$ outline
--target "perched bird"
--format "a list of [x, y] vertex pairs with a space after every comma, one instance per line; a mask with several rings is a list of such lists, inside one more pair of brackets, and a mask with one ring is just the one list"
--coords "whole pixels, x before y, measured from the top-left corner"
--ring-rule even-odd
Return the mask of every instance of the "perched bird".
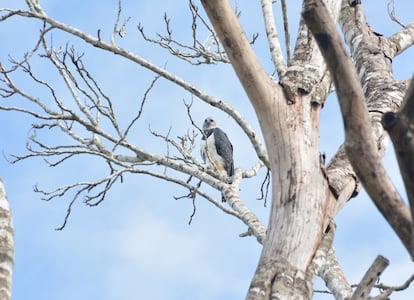
[[[217, 127], [216, 121], [211, 117], [205, 119], [203, 126], [203, 137], [201, 143], [201, 155], [204, 162], [207, 166], [215, 171], [219, 172], [221, 175], [230, 177], [234, 175], [233, 147], [226, 133]], [[221, 201], [225, 202], [224, 196]]]

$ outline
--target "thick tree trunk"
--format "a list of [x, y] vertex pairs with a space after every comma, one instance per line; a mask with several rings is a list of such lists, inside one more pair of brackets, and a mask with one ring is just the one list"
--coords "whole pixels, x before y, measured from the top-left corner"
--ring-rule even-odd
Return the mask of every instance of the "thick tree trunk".
[[11, 299], [12, 283], [12, 276], [14, 261], [14, 234], [13, 223], [10, 208], [3, 183], [0, 177], [0, 299], [5, 300]]
[[[312, 295], [313, 278], [307, 278], [306, 274], [329, 220], [328, 214], [332, 209], [332, 204], [329, 200], [333, 198], [324, 174], [319, 153], [319, 141], [318, 130], [320, 108], [326, 94], [329, 77], [324, 71], [322, 58], [315, 42], [306, 30], [301, 31], [299, 40], [306, 40], [306, 51], [302, 51], [301, 47], [297, 45], [293, 59], [301, 70], [302, 80], [297, 79], [296, 68], [288, 71], [282, 81], [283, 87], [272, 80], [264, 70], [258, 61], [246, 38], [238, 20], [227, 0], [203, 0], [203, 4], [239, 78], [255, 109], [264, 135], [272, 174], [272, 209], [265, 242], [259, 264], [248, 294], [248, 299], [268, 299], [272, 297], [279, 299], [309, 299]], [[314, 90], [316, 82], [321, 84]]]
[[[286, 102], [274, 101], [273, 106], [269, 113], [269, 119], [273, 117], [273, 124], [267, 124], [266, 132], [273, 132], [272, 142], [267, 144], [272, 171], [273, 185], [272, 207], [268, 230], [257, 272], [250, 288], [249, 295], [252, 299], [267, 299], [271, 296], [277, 299], [309, 299], [312, 294], [312, 279], [305, 276], [314, 254], [320, 242], [324, 230], [325, 218], [330, 192], [320, 164], [318, 137], [318, 122], [319, 106], [312, 107], [309, 96], [296, 98], [296, 105], [286, 105]], [[285, 143], [284, 147], [280, 147], [280, 143]]]

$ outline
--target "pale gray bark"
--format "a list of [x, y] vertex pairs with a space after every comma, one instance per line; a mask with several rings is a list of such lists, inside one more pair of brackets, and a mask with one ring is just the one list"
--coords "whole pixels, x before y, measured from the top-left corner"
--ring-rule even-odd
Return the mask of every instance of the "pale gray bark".
[[[300, 34], [290, 68], [281, 81], [284, 91], [267, 76], [252, 50], [228, 1], [202, 1], [205, 8], [236, 72], [257, 113], [265, 138], [272, 174], [272, 206], [270, 220], [260, 262], [248, 293], [249, 299], [258, 299], [274, 297], [306, 299], [312, 295], [312, 288], [305, 275], [322, 237], [330, 195], [330, 191], [322, 169], [319, 153], [318, 121], [322, 100], [327, 96], [329, 79], [325, 65], [316, 44], [311, 38], [303, 23], [301, 27]], [[330, 2], [333, 11], [338, 11], [339, 7], [338, 3]]]
[[279, 77], [283, 76], [286, 71], [287, 66], [282, 51], [275, 22], [275, 18], [273, 12], [273, 0], [261, 0], [263, 15], [269, 47], [271, 55], [272, 61]]
[[[387, 137], [381, 124], [381, 119], [384, 112], [397, 110], [402, 100], [407, 88], [406, 83], [394, 79], [392, 75], [391, 60], [394, 56], [399, 54], [398, 48], [394, 41], [394, 36], [404, 36], [406, 43], [405, 49], [412, 41], [412, 35], [409, 39], [410, 29], [408, 28], [398, 33], [389, 39], [377, 35], [368, 25], [366, 21], [360, 5], [351, 8], [346, 0], [342, 4], [341, 14], [339, 20], [347, 44], [349, 45], [354, 64], [361, 83], [367, 104], [376, 143], [381, 156], [385, 154]], [[327, 166], [327, 172], [331, 188], [339, 198], [342, 194], [347, 186], [349, 196], [356, 194], [359, 190], [357, 177], [347, 157], [342, 145], [339, 150]], [[338, 201], [336, 214], [350, 197], [341, 197], [342, 201]], [[349, 192], [349, 188], [353, 185], [354, 188], [353, 192]]]
[[305, 1], [306, 9], [303, 16], [316, 39], [332, 74], [340, 104], [343, 117], [346, 136], [345, 149], [348, 157], [356, 173], [374, 202], [402, 241], [410, 254], [414, 258], [414, 250], [411, 246], [412, 231], [412, 220], [410, 212], [397, 191], [382, 164], [381, 160], [373, 134], [364, 95], [351, 59], [346, 54], [346, 50], [340, 38], [330, 14], [321, 1], [311, 1]]
[[[327, 84], [330, 78], [320, 53], [304, 24], [301, 25], [294, 55], [285, 74], [280, 80], [285, 93], [280, 95], [280, 88], [267, 80], [258, 61], [251, 50], [240, 26], [227, 1], [203, 1], [204, 6], [253, 105], [260, 121], [268, 151], [271, 165], [273, 194], [271, 215], [267, 235], [259, 265], [249, 291], [248, 298], [254, 299], [271, 298], [306, 298], [311, 296], [311, 288], [304, 274], [310, 263], [309, 257], [304, 253], [314, 253], [319, 244], [324, 226], [324, 213], [332, 217], [358, 189], [357, 175], [349, 164], [347, 154], [339, 152], [326, 172], [333, 196], [343, 202], [332, 206], [330, 202], [331, 197], [327, 183], [321, 172], [315, 172], [322, 167], [314, 160], [317, 156], [317, 138], [313, 129], [317, 129], [318, 105], [322, 105], [327, 95]], [[379, 208], [410, 251], [409, 247], [411, 224], [411, 217], [392, 186], [380, 162], [380, 157], [371, 134], [374, 132], [375, 141], [382, 146], [383, 129], [379, 125], [378, 111], [373, 111], [371, 117], [373, 129], [371, 127], [363, 93], [368, 94], [380, 91], [379, 86], [371, 89], [369, 78], [364, 81], [369, 85], [361, 87], [352, 63], [346, 56], [337, 57], [326, 55], [325, 59], [329, 62], [334, 79], [344, 72], [349, 72], [353, 75], [344, 76], [351, 81], [342, 80], [337, 86], [337, 92], [340, 98], [354, 100], [352, 105], [346, 102], [341, 102], [347, 129], [347, 140], [345, 147], [352, 160], [356, 159], [360, 164], [356, 166], [357, 173], [368, 187]], [[371, 50], [371, 55], [359, 60], [364, 64], [368, 64], [384, 77], [390, 75], [384, 72], [381, 63], [373, 63], [373, 54]], [[327, 7], [326, 16], [334, 20], [341, 2], [324, 2], [323, 7]], [[392, 109], [388, 102], [382, 102], [368, 96], [368, 108]], [[335, 45], [341, 45], [340, 40], [331, 41], [332, 33], [323, 33], [321, 46], [330, 49], [332, 41]], [[311, 203], [312, 207], [321, 207], [321, 211], [313, 209], [312, 221], [306, 220], [307, 229], [302, 228], [309, 209], [306, 205]], [[378, 188], [379, 183], [370, 171], [373, 166], [384, 183], [383, 188]], [[326, 19], [321, 18], [322, 29], [332, 29], [326, 23]], [[328, 53], [344, 54], [346, 50], [342, 49]], [[309, 182], [300, 174], [306, 174], [314, 180]], [[389, 193], [386, 200], [380, 197], [384, 192]], [[309, 120], [305, 112], [314, 113]], [[349, 285], [344, 284], [344, 289], [349, 293]], [[361, 153], [364, 153], [364, 161], [360, 162]], [[315, 194], [309, 195], [310, 185]], [[293, 124], [302, 124], [304, 128], [299, 128]], [[391, 211], [396, 212], [397, 217], [391, 215]], [[308, 16], [315, 17], [313, 10]], [[316, 1], [305, 1], [305, 5]], [[333, 33], [337, 33], [332, 22]], [[316, 146], [307, 148], [306, 144]], [[390, 67], [389, 61], [384, 67]], [[291, 128], [295, 128], [294, 135]]]
[[[412, 79], [410, 86], [400, 109], [397, 113], [389, 112], [384, 115], [383, 122], [384, 127], [389, 133], [394, 146], [399, 166], [404, 183], [410, 205], [411, 212], [411, 216], [414, 216], [414, 187], [412, 184], [412, 178], [414, 178], [414, 166], [412, 162], [414, 161], [414, 130], [413, 126], [414, 122], [414, 82]], [[412, 227], [411, 234], [411, 249], [414, 249], [414, 227]], [[414, 226], [414, 222], [410, 225]]]
[[368, 299], [371, 292], [371, 290], [379, 278], [382, 273], [389, 264], [389, 260], [382, 256], [378, 256], [373, 263], [367, 271], [363, 277], [360, 283], [352, 295], [351, 300]]
[[315, 256], [312, 261], [312, 264], [308, 271], [308, 277], [310, 281], [316, 274], [323, 279], [328, 289], [333, 295], [335, 299], [342, 300], [349, 299], [353, 293], [350, 285], [347, 280], [345, 275], [342, 270], [336, 257], [333, 242], [336, 226], [332, 221], [323, 237], [319, 247], [315, 254]]
[[5, 188], [2, 180], [0, 177], [0, 299], [9, 300], [11, 299], [12, 289], [12, 280], [14, 261], [14, 230], [12, 217], [9, 203], [7, 197]]

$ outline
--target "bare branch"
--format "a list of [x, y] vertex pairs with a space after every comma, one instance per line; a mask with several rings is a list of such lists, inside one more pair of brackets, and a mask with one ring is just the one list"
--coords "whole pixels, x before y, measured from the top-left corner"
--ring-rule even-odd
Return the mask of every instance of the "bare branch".
[[266, 233], [266, 229], [256, 215], [247, 208], [245, 204], [241, 200], [239, 194], [240, 184], [242, 177], [242, 173], [240, 169], [236, 168], [232, 183], [223, 189], [223, 193], [230, 207], [240, 215], [242, 220], [248, 227], [250, 233], [255, 236], [260, 244], [263, 244], [265, 239]]
[[30, 11], [41, 14], [46, 15], [45, 11], [44, 11], [40, 5], [38, 0], [26, 0], [26, 2], [30, 10]]
[[239, 190], [241, 178], [242, 178], [240, 169], [236, 169], [232, 184], [223, 186], [220, 188], [225, 194], [228, 203], [232, 210], [229, 209], [219, 201], [215, 200], [200, 190], [199, 185], [195, 186], [190, 185], [189, 183], [166, 175], [157, 174], [152, 172], [139, 170], [138, 172], [173, 182], [187, 188], [192, 192], [196, 193], [203, 197], [226, 213], [237, 217], [247, 225], [250, 233], [256, 237], [259, 243], [263, 243], [266, 233], [266, 228], [262, 224], [255, 214], [251, 212], [241, 200], [239, 194]]
[[[206, 21], [200, 14], [197, 7], [192, 0], [189, 0], [189, 7], [192, 17], [192, 41], [191, 45], [188, 45], [175, 39], [170, 23], [170, 20], [166, 14], [164, 16], [164, 21], [167, 34], [164, 35], [157, 33], [158, 39], [154, 39], [147, 36], [144, 31], [144, 27], [142, 25], [138, 25], [138, 30], [141, 34], [144, 40], [158, 45], [168, 50], [173, 55], [193, 65], [209, 64], [222, 62], [223, 63], [230, 63], [215, 34]], [[197, 24], [201, 23], [208, 34], [208, 37], [203, 42], [199, 40], [198, 35], [199, 28], [198, 28]]]
[[129, 132], [133, 127], [138, 120], [140, 119], [143, 112], [144, 106], [147, 100], [147, 98], [150, 92], [154, 87], [156, 83], [161, 77], [160, 75], [157, 75], [150, 84], [146, 91], [145, 92], [142, 98], [139, 110], [138, 110], [137, 114], [130, 122], [126, 128], [123, 134], [122, 133], [123, 138], [126, 138], [127, 137]]
[[289, 29], [288, 16], [287, 9], [286, 0], [281, 0], [282, 11], [283, 17], [284, 28], [285, 36], [285, 42], [286, 46], [287, 60], [290, 61], [291, 57], [291, 51], [290, 34]]
[[[387, 135], [383, 128], [381, 121], [383, 113], [390, 111], [396, 111], [401, 103], [408, 85], [403, 81], [393, 79], [391, 59], [398, 53], [398, 39], [395, 45], [390, 38], [389, 40], [377, 34], [369, 27], [363, 11], [362, 6], [355, 1], [351, 1], [352, 6], [349, 5], [347, 1], [343, 1], [340, 19], [339, 19], [345, 39], [349, 47], [353, 61], [361, 82], [367, 103], [370, 118], [376, 143], [381, 156], [384, 155], [387, 149]], [[335, 214], [339, 211], [348, 199], [357, 195], [361, 187], [356, 175], [346, 155], [344, 145], [341, 146], [330, 162], [326, 169], [331, 190], [338, 199]], [[409, 34], [405, 37], [409, 38]]]
[[122, 27], [119, 27], [120, 19], [122, 11], [122, 0], [119, 0], [118, 3], [118, 8], [116, 20], [114, 24], [113, 31], [111, 35], [111, 41], [112, 45], [115, 45], [116, 44], [115, 39], [116, 35], [119, 35], [122, 39], [126, 34], [126, 26], [128, 22], [130, 19], [130, 17], [126, 18], [121, 26]]
[[[414, 167], [412, 162], [414, 161], [414, 130], [413, 126], [414, 122], [414, 80], [412, 80], [399, 111], [397, 113], [389, 112], [383, 115], [383, 123], [384, 127], [390, 135], [391, 139], [393, 143], [399, 166], [404, 183], [410, 205], [411, 212], [411, 216], [414, 216], [414, 187], [412, 183], [412, 179], [414, 175]], [[414, 236], [412, 236], [412, 247], [414, 250]], [[411, 231], [414, 235], [414, 226]]]
[[394, 292], [402, 291], [408, 288], [410, 285], [414, 280], [414, 274], [412, 274], [402, 285], [398, 286], [390, 286], [380, 283], [381, 284], [376, 284], [373, 286], [381, 291], [382, 291], [380, 295], [377, 296], [372, 298], [372, 300], [385, 300], [389, 299], [389, 296]]
[[[134, 173], [137, 173], [151, 176], [160, 179], [177, 184], [189, 190], [191, 194], [191, 197], [185, 196], [187, 198], [195, 197], [196, 194], [204, 198], [227, 214], [234, 216], [240, 219], [242, 218], [239, 213], [222, 204], [221, 200], [219, 201], [210, 196], [206, 193], [200, 188], [201, 186], [199, 182], [195, 186], [190, 183], [191, 177], [186, 181], [181, 180], [177, 178], [165, 174], [161, 174], [146, 170], [134, 170]], [[182, 198], [180, 197], [174, 197], [177, 200]]]
[[183, 101], [185, 106], [187, 110], [187, 115], [193, 127], [197, 129], [197, 130], [201, 135], [205, 135], [204, 134], [203, 130], [199, 127], [193, 119], [191, 113], [191, 109], [193, 102], [193, 98], [190, 103], [185, 103], [187, 102]]
[[166, 142], [167, 145], [172, 145], [178, 152], [181, 156], [171, 156], [168, 152], [166, 157], [170, 159], [185, 162], [183, 163], [194, 165], [202, 169], [202, 163], [196, 158], [191, 155], [195, 147], [196, 139], [197, 134], [193, 131], [191, 136], [189, 132], [180, 137], [177, 137], [179, 141], [175, 141], [175, 140], [169, 137], [169, 133], [165, 135], [155, 132], [150, 129], [150, 130], [153, 135], [162, 139]]
[[267, 37], [269, 45], [272, 61], [280, 79], [286, 71], [287, 65], [286, 67], [286, 62], [283, 56], [281, 46], [279, 40], [273, 12], [273, 5], [271, 0], [261, 0], [262, 11], [264, 19]]
[[[223, 44], [235, 70], [249, 98], [259, 115], [261, 110], [266, 110], [274, 98], [278, 98], [271, 91], [270, 87], [274, 84], [261, 65], [251, 47], [245, 35], [238, 19], [228, 1], [218, 0], [213, 1], [201, 1], [210, 19], [214, 22], [213, 25]], [[280, 87], [273, 87], [282, 94]]]
[[348, 56], [329, 13], [321, 1], [317, 0], [305, 1], [305, 10], [303, 15], [318, 44], [333, 77], [340, 104], [345, 126], [346, 134], [345, 148], [349, 159], [359, 179], [378, 208], [397, 234], [412, 257], [414, 257], [414, 249], [412, 245], [412, 220], [410, 212], [404, 203], [383, 167], [373, 135], [365, 100], [354, 66]]
[[96, 38], [73, 27], [67, 25], [47, 16], [32, 12], [16, 11], [17, 15], [41, 19], [48, 23], [54, 27], [78, 37], [90, 44], [94, 46], [121, 56], [150, 70], [176, 84], [207, 103], [222, 110], [234, 119], [242, 128], [250, 140], [260, 159], [269, 167], [268, 158], [265, 148], [255, 132], [238, 111], [225, 102], [209, 95], [183, 79], [169, 72], [165, 69], [153, 64], [139, 56], [136, 55], [131, 52], [117, 46], [107, 43], [100, 39]]
[[[215, 200], [200, 189], [200, 182], [204, 182], [216, 189], [223, 191], [229, 188], [225, 178], [216, 173], [212, 173], [204, 169], [198, 159], [192, 156], [196, 141], [197, 135], [195, 131], [189, 131], [176, 139], [153, 132], [154, 135], [166, 141], [168, 147], [172, 146], [179, 155], [175, 156], [169, 153], [164, 156], [149, 153], [129, 143], [127, 137], [130, 130], [141, 115], [147, 97], [160, 75], [155, 78], [145, 92], [138, 113], [128, 124], [124, 131], [118, 124], [112, 103], [87, 70], [82, 61], [82, 55], [77, 55], [73, 48], [55, 50], [47, 45], [43, 38], [42, 44], [47, 54], [40, 57], [51, 61], [58, 71], [72, 95], [73, 107], [68, 102], [64, 105], [53, 86], [38, 78], [32, 71], [28, 62], [20, 65], [35, 82], [46, 87], [52, 96], [57, 110], [51, 110], [42, 100], [28, 94], [15, 86], [8, 72], [3, 73], [4, 81], [12, 93], [16, 93], [31, 101], [42, 109], [45, 114], [40, 115], [29, 110], [20, 109], [25, 112], [39, 117], [46, 122], [33, 125], [33, 130], [28, 140], [27, 147], [29, 154], [21, 156], [14, 156], [13, 163], [32, 157], [43, 157], [50, 166], [57, 166], [71, 158], [82, 154], [91, 155], [105, 160], [109, 167], [109, 175], [95, 181], [78, 182], [60, 187], [54, 190], [46, 191], [36, 187], [36, 191], [43, 194], [43, 199], [50, 200], [73, 193], [62, 225], [57, 229], [61, 230], [66, 226], [72, 211], [73, 206], [81, 196], [85, 204], [95, 206], [101, 203], [114, 184], [121, 180], [124, 173], [136, 173], [156, 177], [183, 186], [190, 191], [189, 197], [194, 200], [196, 195], [200, 195], [227, 213], [235, 216], [246, 223], [260, 242], [264, 239], [265, 230], [256, 216], [252, 214], [240, 200], [238, 185], [230, 192], [235, 210], [230, 209]], [[72, 138], [73, 143], [53, 146], [43, 142], [39, 138], [36, 132], [43, 129], [57, 129]], [[199, 183], [195, 185], [170, 176], [165, 171], [162, 175], [144, 168], [152, 165], [160, 165], [183, 173], [198, 179]], [[251, 170], [247, 170], [242, 174], [246, 177], [255, 176], [264, 163], [258, 162]], [[102, 123], [111, 125], [116, 133], [115, 137], [101, 127]], [[135, 156], [117, 154], [114, 150], [130, 150]], [[79, 126], [86, 130], [78, 132]], [[87, 101], [80, 101], [81, 95]], [[7, 108], [9, 109], [20, 110], [19, 108]], [[188, 113], [190, 105], [187, 105]]]
[[390, 46], [391, 51], [390, 52], [390, 57], [394, 57], [400, 54], [410, 47], [414, 44], [414, 23], [410, 23], [401, 30], [390, 37], [388, 39], [391, 45]]
[[378, 256], [365, 274], [357, 288], [352, 295], [351, 300], [364, 299], [369, 297], [371, 290], [381, 274], [389, 264], [389, 260], [382, 256]]
[[332, 293], [336, 299], [347, 299], [352, 295], [352, 291], [351, 287], [342, 271], [336, 258], [333, 242], [336, 226], [332, 221], [325, 232], [313, 259], [307, 275], [313, 278], [312, 273], [313, 271], [324, 281], [330, 292], [326, 293]]
[[394, 0], [390, 0], [388, 3], [387, 7], [389, 16], [390, 16], [390, 19], [402, 27], [405, 28], [405, 24], [404, 26], [397, 18], [395, 14], [395, 4]]

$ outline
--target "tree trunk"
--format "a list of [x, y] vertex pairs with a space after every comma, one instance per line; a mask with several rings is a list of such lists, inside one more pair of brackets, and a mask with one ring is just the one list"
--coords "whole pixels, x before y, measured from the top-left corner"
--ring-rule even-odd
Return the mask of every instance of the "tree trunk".
[[12, 283], [12, 276], [14, 261], [14, 234], [13, 223], [10, 208], [3, 183], [0, 177], [0, 299], [5, 300], [11, 299]]
[[[332, 196], [323, 169], [319, 152], [319, 117], [321, 106], [327, 93], [329, 78], [325, 71], [323, 59], [315, 42], [307, 30], [301, 31], [293, 60], [301, 70], [302, 80], [298, 79], [297, 69], [288, 70], [281, 80], [282, 85], [275, 83], [262, 68], [245, 36], [236, 16], [227, 0], [203, 0], [203, 4], [242, 84], [256, 111], [266, 143], [272, 175], [272, 206], [269, 224], [259, 264], [248, 293], [248, 299], [311, 299], [313, 278], [307, 278], [307, 272], [330, 218], [329, 214], [332, 210]], [[335, 17], [339, 8], [337, 4], [332, 6], [336, 9]], [[314, 90], [317, 81], [320, 85]]]
[[[270, 295], [277, 298], [286, 299], [309, 299], [312, 294], [312, 280], [304, 277], [321, 239], [325, 223], [325, 214], [330, 196], [330, 191], [323, 173], [319, 155], [318, 132], [319, 106], [312, 107], [310, 96], [303, 96], [296, 99], [295, 105], [286, 105], [286, 102], [274, 101], [273, 106], [269, 113], [269, 119], [273, 118], [273, 124], [267, 124], [266, 132], [273, 132], [273, 143], [267, 143], [272, 172], [272, 207], [267, 234], [257, 272], [250, 289], [251, 298], [268, 299]], [[280, 142], [286, 145], [280, 148]]]

